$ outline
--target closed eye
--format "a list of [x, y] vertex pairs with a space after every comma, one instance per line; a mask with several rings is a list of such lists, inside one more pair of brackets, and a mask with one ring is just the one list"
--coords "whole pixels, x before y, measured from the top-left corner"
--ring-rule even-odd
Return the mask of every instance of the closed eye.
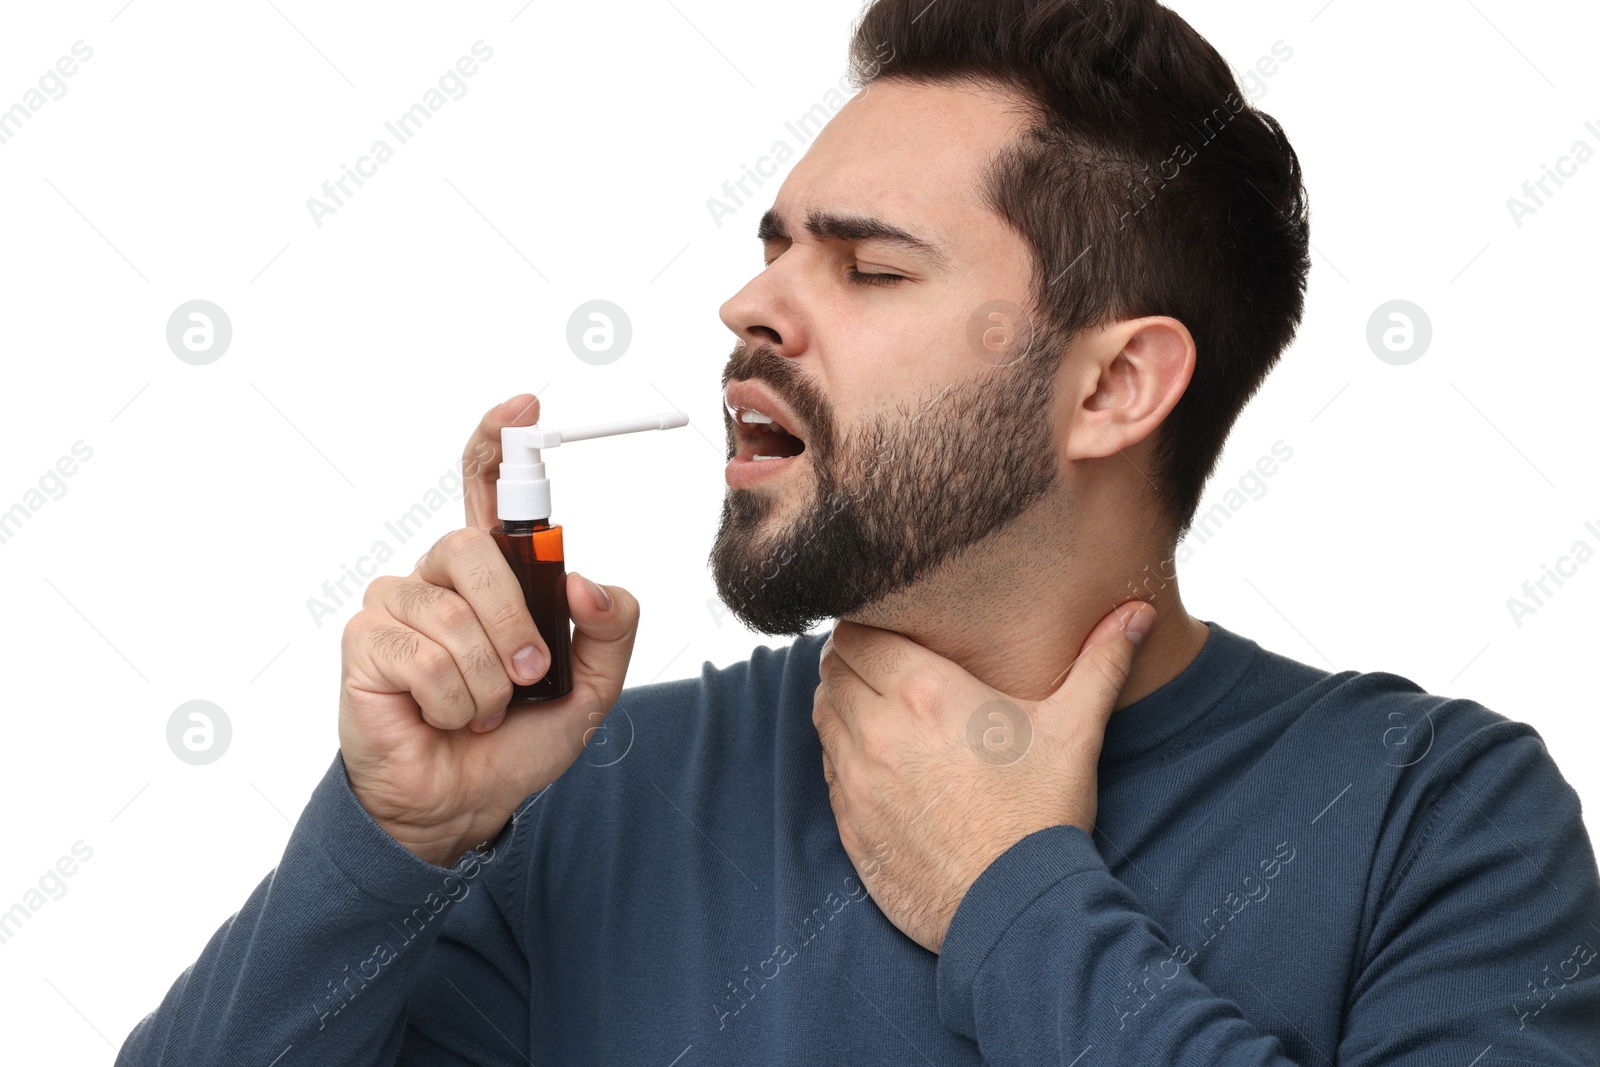
[[903, 276], [889, 273], [873, 272], [861, 272], [852, 267], [847, 276], [850, 281], [857, 284], [874, 285], [884, 285], [893, 284], [899, 281], [908, 280]]
[[[908, 280], [906, 276], [885, 272], [864, 272], [852, 267], [847, 273], [848, 280], [854, 284], [867, 285], [892, 285], [901, 281]], [[769, 260], [764, 260], [763, 269], [769, 268], [777, 257]]]

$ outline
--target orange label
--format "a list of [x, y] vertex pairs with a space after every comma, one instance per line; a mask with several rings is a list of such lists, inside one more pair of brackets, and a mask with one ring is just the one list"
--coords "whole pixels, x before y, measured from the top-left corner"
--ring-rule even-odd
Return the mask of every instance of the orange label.
[[533, 533], [533, 540], [536, 558], [542, 561], [564, 561], [564, 556], [561, 526], [557, 525], [545, 530], [538, 530]]

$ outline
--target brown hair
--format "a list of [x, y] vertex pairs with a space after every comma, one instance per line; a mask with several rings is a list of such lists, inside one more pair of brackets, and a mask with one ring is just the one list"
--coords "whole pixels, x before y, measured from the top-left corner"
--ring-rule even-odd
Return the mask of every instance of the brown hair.
[[[996, 85], [1022, 92], [1031, 118], [1023, 136], [992, 159], [982, 178], [990, 205], [1033, 247], [1034, 271], [1031, 297], [1043, 336], [1067, 340], [1092, 325], [1149, 315], [1169, 315], [1186, 324], [1197, 344], [1196, 368], [1184, 394], [1158, 430], [1152, 477], [1175, 540], [1185, 534], [1236, 417], [1294, 336], [1302, 316], [1309, 259], [1308, 207], [1297, 156], [1274, 118], [1250, 107], [1223, 57], [1179, 16], [1153, 0], [873, 0], [857, 24], [850, 47], [850, 79], [858, 89], [882, 77], [934, 84]], [[1054, 345], [1041, 362], [1054, 374], [1062, 345]]]

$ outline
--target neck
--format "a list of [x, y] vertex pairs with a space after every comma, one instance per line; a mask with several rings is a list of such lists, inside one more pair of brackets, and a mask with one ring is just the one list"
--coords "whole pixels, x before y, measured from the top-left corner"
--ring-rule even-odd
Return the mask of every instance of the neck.
[[1164, 685], [1191, 663], [1208, 637], [1208, 627], [1184, 611], [1169, 553], [1113, 552], [1075, 553], [1064, 549], [1059, 540], [1020, 522], [1016, 528], [985, 539], [906, 589], [844, 617], [851, 621], [897, 632], [958, 665], [985, 684], [1018, 700], [1040, 700], [1059, 688], [1088, 635], [1115, 606], [1139, 599], [1157, 610], [1155, 625], [1136, 650], [1129, 678], [1114, 706], [1122, 708]]

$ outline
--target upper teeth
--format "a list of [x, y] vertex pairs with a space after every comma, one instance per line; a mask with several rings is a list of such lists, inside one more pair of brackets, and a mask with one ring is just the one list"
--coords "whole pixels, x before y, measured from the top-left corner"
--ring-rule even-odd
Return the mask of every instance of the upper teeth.
[[746, 409], [740, 413], [739, 417], [741, 421], [748, 423], [771, 423], [774, 421], [771, 417], [753, 409]]

